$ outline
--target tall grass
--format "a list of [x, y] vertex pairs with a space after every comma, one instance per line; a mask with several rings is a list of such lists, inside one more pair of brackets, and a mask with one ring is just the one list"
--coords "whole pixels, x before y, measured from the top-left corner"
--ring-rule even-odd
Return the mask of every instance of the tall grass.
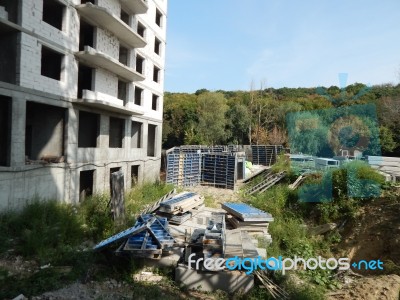
[[80, 205], [76, 206], [55, 201], [42, 201], [36, 198], [21, 211], [9, 211], [0, 214], [0, 253], [13, 248], [17, 254], [27, 257], [34, 257], [42, 259], [47, 259], [68, 249], [74, 248], [86, 241], [92, 241], [96, 242], [114, 233], [124, 227], [133, 225], [136, 215], [148, 205], [152, 204], [173, 188], [163, 184], [144, 184], [133, 189], [126, 194], [126, 222], [121, 226], [116, 227], [112, 218], [109, 195], [96, 195], [86, 198]]
[[78, 218], [82, 225], [82, 230], [85, 234], [85, 237], [89, 239], [94, 241], [98, 241], [114, 233], [116, 231], [112, 217], [110, 203], [110, 196], [105, 194], [95, 195], [85, 198], [78, 208]]
[[28, 205], [20, 211], [9, 211], [0, 213], [0, 257], [11, 254], [23, 256], [23, 259], [36, 261], [39, 266], [49, 263], [53, 266], [71, 266], [71, 271], [66, 274], [58, 272], [56, 267], [36, 271], [35, 273], [27, 273], [22, 277], [18, 275], [8, 275], [7, 271], [0, 267], [0, 299], [7, 298], [12, 298], [21, 293], [27, 296], [36, 295], [49, 290], [61, 287], [68, 283], [79, 279], [98, 278], [102, 276], [121, 278], [130, 278], [129, 274], [132, 272], [133, 265], [125, 261], [117, 260], [106, 253], [99, 253], [86, 250], [99, 241], [127, 227], [133, 226], [136, 215], [148, 204], [152, 204], [162, 196], [171, 190], [171, 186], [160, 184], [146, 184], [135, 188], [126, 194], [126, 223], [116, 227], [112, 218], [109, 195], [96, 195], [86, 198], [80, 205], [75, 206], [54, 201], [42, 201], [35, 199]]
[[3, 250], [8, 247], [13, 246], [18, 253], [27, 257], [38, 257], [42, 259], [53, 256], [57, 253], [64, 251], [66, 247], [73, 247], [79, 244], [84, 237], [84, 232], [82, 231], [81, 224], [76, 216], [76, 212], [71, 205], [61, 203], [54, 201], [49, 201], [45, 202], [35, 199], [32, 203], [28, 205], [20, 212], [11, 212], [0, 214], [0, 242]]
[[131, 190], [126, 196], [126, 211], [128, 218], [134, 219], [137, 214], [147, 206], [152, 204], [160, 198], [172, 190], [174, 186], [166, 184], [157, 182], [156, 184], [146, 183], [141, 186], [136, 187]]

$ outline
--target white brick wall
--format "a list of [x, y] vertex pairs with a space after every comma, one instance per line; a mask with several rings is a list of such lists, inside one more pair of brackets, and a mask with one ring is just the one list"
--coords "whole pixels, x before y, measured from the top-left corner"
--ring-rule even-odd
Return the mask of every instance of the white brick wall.
[[[41, 44], [47, 42], [22, 33], [21, 66], [20, 82], [22, 86], [69, 97], [76, 98], [77, 92], [77, 63], [73, 54], [79, 48], [79, 16], [72, 4], [80, 4], [80, 0], [69, 0], [65, 15], [64, 30], [61, 31], [42, 21], [43, 0], [32, 1], [28, 0], [23, 0], [23, 11], [22, 26], [33, 31], [40, 36], [56, 44], [55, 49], [63, 51], [62, 47], [68, 48], [70, 52], [65, 54], [65, 63], [64, 76], [58, 81], [40, 75], [41, 65]], [[166, 16], [163, 17], [163, 24], [161, 28], [155, 24], [156, 7], [165, 14], [167, 1], [162, 0], [148, 1], [148, 13], [136, 15], [131, 18], [134, 28], [139, 20], [146, 28], [146, 47], [137, 49], [131, 49], [130, 67], [135, 68], [135, 56], [137, 52], [145, 58], [145, 66], [144, 70], [145, 80], [140, 82], [134, 82], [129, 87], [129, 101], [133, 101], [133, 86], [138, 85], [144, 89], [142, 101], [142, 107], [145, 111], [145, 117], [162, 120], [162, 115], [165, 50]], [[116, 75], [100, 68], [95, 70], [94, 85], [94, 91], [109, 95], [115, 99], [118, 94], [118, 79]], [[119, 40], [110, 32], [96, 27], [94, 40], [96, 49], [118, 60], [119, 56]], [[106, 8], [116, 16], [120, 17], [121, 6], [119, 0], [98, 0], [97, 4]], [[152, 93], [159, 95], [159, 111], [152, 111]], [[160, 83], [153, 82], [153, 70], [155, 64], [161, 69], [160, 76]], [[161, 56], [154, 53], [155, 36], [161, 41]], [[61, 48], [57, 49], [57, 43]]]
[[114, 74], [110, 72], [103, 69], [96, 69], [95, 73], [94, 84], [94, 91], [109, 95], [113, 97], [117, 97], [118, 93], [118, 77]]
[[[134, 20], [135, 28], [138, 21], [146, 27], [146, 36], [147, 45], [143, 48], [136, 49], [132, 55], [139, 54], [145, 57], [145, 73], [146, 79], [138, 84], [144, 89], [143, 106], [145, 112], [144, 116], [155, 119], [162, 120], [162, 114], [164, 82], [165, 56], [166, 18], [166, 9], [167, 1], [161, 0], [155, 0], [153, 1], [148, 1], [149, 8], [147, 14], [134, 15]], [[164, 14], [161, 29], [155, 22], [156, 8]], [[161, 69], [159, 83], [155, 83], [153, 80], [153, 70], [154, 64]], [[152, 95], [153, 93], [159, 96], [158, 111], [152, 111]], [[161, 41], [161, 55], [157, 55], [154, 51], [155, 36]]]
[[42, 43], [35, 38], [27, 34], [23, 33], [21, 35], [21, 61], [20, 84], [21, 86], [55, 94], [67, 97], [75, 98], [77, 94], [77, 64], [75, 58], [72, 54], [65, 54], [63, 65], [66, 67], [62, 71], [61, 81], [50, 78], [41, 75], [41, 63]]
[[102, 52], [118, 60], [119, 58], [119, 42], [118, 38], [117, 38], [108, 31], [100, 28], [98, 28], [95, 31], [96, 39], [95, 37], [96, 42], [95, 47], [98, 51]]
[[[130, 83], [129, 90], [129, 100], [133, 101], [133, 85], [139, 85], [144, 91], [141, 108], [145, 111], [144, 117], [137, 115], [132, 117], [128, 116], [64, 102], [55, 97], [37, 93], [29, 93], [17, 87], [10, 92], [13, 99], [13, 116], [23, 120], [25, 116], [26, 100], [35, 101], [68, 108], [68, 125], [65, 149], [67, 162], [73, 164], [73, 169], [64, 169], [65, 165], [40, 167], [25, 165], [25, 153], [23, 149], [25, 135], [22, 133], [12, 134], [11, 149], [22, 149], [13, 154], [11, 167], [24, 172], [0, 172], [0, 210], [4, 208], [20, 207], [36, 193], [40, 197], [64, 200], [70, 202], [78, 201], [79, 191], [79, 174], [80, 170], [96, 169], [94, 187], [95, 191], [100, 192], [109, 187], [109, 167], [121, 166], [126, 175], [126, 186], [130, 187], [129, 178], [131, 164], [141, 164], [140, 175], [145, 180], [153, 180], [159, 176], [160, 159], [147, 159], [147, 129], [148, 123], [157, 125], [157, 155], [161, 154], [161, 133], [163, 80], [165, 52], [165, 44], [162, 45], [162, 56], [160, 57], [154, 53], [154, 38], [156, 34], [161, 41], [165, 41], [166, 17], [163, 21], [164, 26], [160, 29], [155, 23], [155, 14], [156, 2], [162, 12], [166, 11], [167, 0], [148, 0], [149, 9], [148, 13], [131, 17], [133, 28], [139, 19], [146, 27], [146, 38], [148, 45], [143, 49], [132, 49], [131, 54], [131, 67], [134, 68], [136, 51], [141, 53], [145, 58], [145, 81]], [[22, 0], [22, 18], [21, 25], [31, 33], [21, 33], [21, 53], [18, 82], [20, 86], [74, 99], [77, 95], [78, 65], [74, 55], [79, 45], [79, 16], [73, 5], [80, 4], [81, 0], [62, 0], [67, 6], [63, 30], [59, 30], [42, 21], [43, 0]], [[78, 126], [78, 109], [90, 111], [100, 114], [100, 135], [98, 148], [77, 148]], [[122, 101], [118, 100], [118, 77], [114, 74], [100, 68], [95, 70], [93, 80], [96, 99], [103, 99], [122, 106]], [[59, 81], [41, 75], [41, 50], [43, 45], [64, 55], [63, 74]], [[110, 116], [124, 118], [126, 122], [126, 135], [122, 149], [109, 149], [109, 120]], [[96, 49], [116, 59], [119, 57], [119, 40], [105, 30], [97, 29], [95, 40]], [[140, 149], [130, 148], [130, 123], [132, 119], [143, 123], [143, 143]], [[116, 16], [120, 16], [120, 0], [98, 0], [99, 5], [107, 8]], [[162, 69], [160, 84], [152, 82], [154, 62]], [[153, 92], [159, 96], [159, 112], [151, 109]], [[24, 130], [25, 125], [20, 123], [19, 131]], [[22, 101], [17, 106], [14, 101]], [[99, 166], [92, 166], [95, 161]], [[36, 169], [28, 171], [29, 167]]]
[[121, 9], [121, 5], [119, 1], [120, 0], [98, 0], [97, 5], [109, 9], [109, 11], [119, 17], [120, 15]]
[[65, 10], [63, 26], [63, 31], [61, 31], [43, 21], [42, 22], [43, 4], [43, 0], [24, 0], [22, 6], [22, 26], [27, 29], [33, 31], [37, 34], [58, 44], [74, 51], [77, 51], [79, 43], [79, 17], [75, 9], [71, 6], [67, 6]]

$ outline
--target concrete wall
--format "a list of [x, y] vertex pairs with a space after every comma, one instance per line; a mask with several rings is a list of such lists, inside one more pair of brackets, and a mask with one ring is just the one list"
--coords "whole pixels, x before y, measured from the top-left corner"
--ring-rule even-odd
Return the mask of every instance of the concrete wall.
[[[161, 166], [160, 151], [156, 153], [156, 157], [147, 157], [147, 130], [149, 121], [138, 117], [132, 119], [143, 124], [142, 131], [142, 148], [131, 148], [131, 118], [125, 117], [125, 126], [123, 148], [109, 148], [109, 122], [110, 116], [116, 117], [115, 113], [105, 115], [103, 111], [93, 111], [100, 115], [98, 144], [96, 148], [78, 148], [78, 121], [79, 109], [75, 108], [68, 102], [61, 102], [52, 95], [41, 92], [33, 92], [23, 88], [16, 88], [11, 84], [0, 83], [0, 95], [12, 97], [11, 142], [11, 167], [0, 167], [0, 210], [18, 207], [35, 197], [62, 200], [66, 202], [77, 203], [79, 199], [79, 172], [86, 170], [95, 170], [94, 181], [94, 193], [108, 192], [109, 188], [109, 182], [110, 168], [121, 167], [125, 177], [125, 188], [131, 188], [131, 165], [139, 165], [139, 183], [145, 181], [154, 181], [159, 178], [159, 171]], [[25, 164], [25, 129], [27, 122], [26, 115], [27, 103], [32, 101], [60, 107], [52, 112], [59, 111], [63, 106], [66, 114], [66, 129], [64, 143], [64, 152], [66, 163], [52, 163], [48, 164], [38, 163]], [[157, 126], [156, 144], [161, 143], [161, 125], [151, 121], [150, 123]], [[45, 116], [36, 113], [37, 118], [44, 120]], [[57, 138], [60, 134], [55, 134], [51, 139]], [[50, 129], [48, 123], [42, 123]], [[53, 120], [59, 120], [59, 116]]]
[[60, 164], [46, 167], [39, 167], [31, 166], [24, 171], [0, 172], [0, 210], [13, 209], [18, 209], [30, 201], [36, 198], [45, 199], [56, 199], [71, 203], [79, 203], [79, 172], [87, 170], [95, 170], [94, 177], [94, 193], [107, 193], [110, 189], [109, 183], [110, 173], [110, 168], [120, 167], [124, 175], [126, 189], [131, 188], [131, 166], [135, 165], [139, 165], [139, 184], [148, 181], [153, 182], [159, 178], [160, 160], [151, 160], [143, 161], [139, 160], [126, 163], [115, 162], [105, 167], [87, 166], [75, 170], [66, 168]]

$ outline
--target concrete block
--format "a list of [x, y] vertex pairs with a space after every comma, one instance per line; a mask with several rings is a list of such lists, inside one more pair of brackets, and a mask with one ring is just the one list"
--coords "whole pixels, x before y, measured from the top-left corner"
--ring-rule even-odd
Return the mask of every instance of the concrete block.
[[181, 248], [173, 248], [168, 256], [163, 254], [161, 258], [157, 260], [144, 258], [143, 263], [145, 267], [154, 267], [158, 268], [163, 267], [172, 267], [170, 266], [176, 267], [182, 255], [183, 249]]
[[218, 290], [222, 290], [231, 293], [242, 291], [244, 294], [254, 287], [254, 275], [246, 275], [245, 272], [235, 271], [205, 272], [193, 269], [188, 269], [187, 265], [179, 264], [175, 272], [175, 281], [179, 284], [183, 285], [189, 289], [193, 289], [210, 292]]

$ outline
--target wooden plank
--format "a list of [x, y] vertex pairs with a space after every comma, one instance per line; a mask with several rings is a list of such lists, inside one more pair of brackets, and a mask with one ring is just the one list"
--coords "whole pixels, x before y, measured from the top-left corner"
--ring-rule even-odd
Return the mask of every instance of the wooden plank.
[[289, 189], [294, 190], [305, 180], [307, 176], [306, 174], [303, 174], [299, 176], [296, 180], [296, 181], [289, 185]]
[[254, 273], [262, 283], [264, 288], [266, 288], [274, 299], [282, 299], [287, 300], [285, 299], [290, 299], [289, 294], [279, 286], [269, 279], [266, 271], [258, 270], [257, 269]]
[[276, 178], [272, 181], [266, 186], [259, 190], [258, 192], [261, 193], [268, 189], [274, 185], [278, 182], [283, 178], [286, 176], [283, 173], [282, 175]]
[[113, 217], [115, 222], [117, 223], [121, 223], [123, 219], [125, 214], [124, 189], [124, 175], [122, 171], [118, 171], [111, 174], [111, 191], [112, 189], [111, 198], [111, 202]]

